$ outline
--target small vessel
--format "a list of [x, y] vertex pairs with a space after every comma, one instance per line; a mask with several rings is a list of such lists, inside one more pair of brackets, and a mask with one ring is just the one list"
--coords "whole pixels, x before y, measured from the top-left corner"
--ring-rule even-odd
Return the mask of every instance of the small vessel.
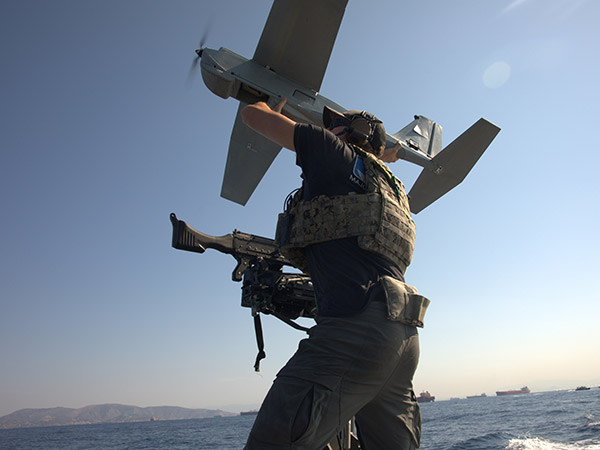
[[417, 401], [421, 403], [430, 402], [436, 401], [435, 400], [435, 396], [432, 396], [428, 391], [424, 391], [417, 397]]
[[258, 414], [258, 410], [254, 410], [250, 411], [241, 411], [240, 414], [241, 416], [248, 415], [256, 415]]
[[486, 397], [488, 396], [484, 393], [482, 393], [478, 395], [473, 395], [467, 396], [468, 399], [477, 398], [481, 398]]
[[590, 387], [584, 386], [578, 386], [575, 390], [577, 391], [590, 390]]
[[519, 390], [498, 391], [496, 391], [496, 395], [498, 396], [511, 395], [523, 394], [527, 394], [531, 392], [529, 388], [526, 385]]

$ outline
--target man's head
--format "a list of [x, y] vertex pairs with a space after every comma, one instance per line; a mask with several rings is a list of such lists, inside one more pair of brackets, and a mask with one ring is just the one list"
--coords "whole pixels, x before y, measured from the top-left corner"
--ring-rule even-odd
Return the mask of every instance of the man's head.
[[383, 153], [385, 148], [386, 136], [385, 129], [381, 121], [371, 114], [365, 111], [352, 110], [341, 113], [325, 106], [323, 112], [323, 121], [325, 128], [331, 130], [341, 126], [345, 127], [346, 139], [349, 143], [353, 144], [374, 155], [380, 157]]

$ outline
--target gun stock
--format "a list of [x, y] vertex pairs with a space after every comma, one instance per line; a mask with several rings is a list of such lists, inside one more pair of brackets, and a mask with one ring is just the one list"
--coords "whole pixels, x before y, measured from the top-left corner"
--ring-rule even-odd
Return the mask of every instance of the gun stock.
[[238, 263], [233, 272], [232, 277], [233, 281], [241, 281], [245, 270], [253, 264], [264, 263], [273, 270], [277, 270], [284, 265], [292, 265], [280, 252], [278, 247], [273, 239], [253, 235], [235, 230], [231, 233], [223, 236], [213, 236], [202, 233], [189, 226], [186, 222], [179, 220], [175, 214], [171, 212], [170, 219], [173, 226], [172, 247], [178, 249], [192, 252], [203, 253], [209, 248], [231, 255], [236, 259]]
[[218, 237], [208, 235], [200, 232], [191, 227], [185, 222], [178, 219], [174, 213], [170, 213], [170, 219], [173, 226], [172, 247], [178, 249], [193, 252], [204, 253], [208, 247], [217, 250], [223, 253], [234, 254], [233, 243], [233, 235], [230, 234]]

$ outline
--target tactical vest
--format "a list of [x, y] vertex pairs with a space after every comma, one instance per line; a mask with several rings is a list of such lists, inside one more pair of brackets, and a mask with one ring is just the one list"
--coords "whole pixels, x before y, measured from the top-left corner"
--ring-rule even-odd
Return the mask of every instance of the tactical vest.
[[366, 192], [362, 194], [352, 192], [346, 195], [330, 197], [322, 195], [309, 200], [302, 200], [302, 189], [296, 192], [283, 213], [279, 215], [276, 234], [276, 241], [279, 245], [283, 255], [302, 271], [307, 272], [307, 267], [303, 249], [307, 246], [336, 239], [355, 237], [360, 248], [377, 253], [398, 266], [403, 274], [412, 259], [415, 236], [415, 225], [411, 218], [408, 200], [401, 182], [395, 178], [387, 166], [373, 155], [353, 145], [354, 150], [364, 161], [366, 180]]

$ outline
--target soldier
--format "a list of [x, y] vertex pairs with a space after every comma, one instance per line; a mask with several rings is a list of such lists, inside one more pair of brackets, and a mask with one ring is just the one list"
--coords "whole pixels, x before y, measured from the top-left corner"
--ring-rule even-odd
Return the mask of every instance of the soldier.
[[243, 122], [259, 133], [284, 147], [296, 152], [297, 163], [303, 171], [303, 186], [280, 217], [277, 233], [283, 254], [311, 276], [315, 290], [318, 312], [317, 323], [300, 343], [297, 351], [278, 374], [263, 403], [248, 439], [245, 449], [299, 449], [314, 450], [324, 448], [351, 418], [355, 417], [361, 447], [365, 450], [414, 449], [419, 448], [421, 417], [412, 382], [419, 358], [419, 344], [416, 326], [421, 326], [428, 301], [404, 282], [404, 273], [411, 260], [414, 243], [414, 229], [404, 188], [383, 163], [396, 161], [397, 147], [385, 152], [386, 134], [382, 123], [374, 116], [363, 111], [339, 112], [326, 107], [323, 113], [324, 127], [297, 123], [280, 113], [287, 100], [283, 99], [272, 109], [263, 101], [242, 109]]

